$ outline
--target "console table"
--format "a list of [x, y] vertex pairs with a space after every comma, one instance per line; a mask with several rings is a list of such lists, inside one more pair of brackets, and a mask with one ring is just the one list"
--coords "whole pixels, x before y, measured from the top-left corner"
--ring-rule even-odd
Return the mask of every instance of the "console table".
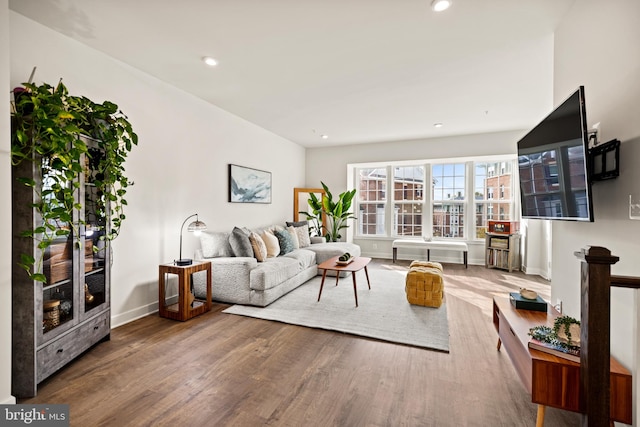
[[[547, 313], [528, 310], [516, 309], [509, 300], [508, 296], [493, 298], [493, 322], [499, 336], [497, 347], [499, 351], [503, 344], [519, 377], [531, 395], [532, 403], [538, 403], [537, 426], [543, 426], [545, 407], [549, 406], [576, 412], [584, 412], [584, 404], [580, 397], [580, 364], [536, 350], [529, 349], [528, 344], [529, 339], [528, 332], [531, 327], [545, 324], [552, 327], [555, 318], [560, 315], [549, 303]], [[630, 372], [619, 363], [615, 358], [611, 357], [610, 368], [610, 394], [611, 398], [610, 419], [632, 425], [632, 378]]]

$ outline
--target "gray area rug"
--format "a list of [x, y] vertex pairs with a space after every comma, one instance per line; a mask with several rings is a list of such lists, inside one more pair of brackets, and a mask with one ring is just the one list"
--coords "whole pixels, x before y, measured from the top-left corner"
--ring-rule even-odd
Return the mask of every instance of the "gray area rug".
[[355, 302], [351, 275], [340, 279], [339, 285], [335, 287], [335, 277], [327, 277], [320, 301], [317, 301], [321, 277], [314, 278], [264, 308], [238, 305], [227, 308], [222, 312], [316, 328], [337, 331], [386, 341], [420, 347], [449, 353], [449, 335], [446, 305], [444, 301], [440, 308], [434, 308], [412, 305], [407, 302], [404, 290], [406, 271], [370, 270], [369, 275], [371, 282], [371, 291], [367, 287], [366, 277], [363, 270], [357, 273], [358, 307], [355, 307]]

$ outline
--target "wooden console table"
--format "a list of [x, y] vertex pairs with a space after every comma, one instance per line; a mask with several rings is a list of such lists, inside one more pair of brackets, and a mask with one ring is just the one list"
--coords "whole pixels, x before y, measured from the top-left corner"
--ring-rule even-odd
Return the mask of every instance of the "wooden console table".
[[[580, 397], [580, 364], [536, 350], [529, 349], [528, 344], [529, 339], [528, 332], [531, 327], [545, 324], [552, 327], [555, 318], [560, 315], [549, 303], [547, 313], [528, 310], [516, 309], [511, 303], [508, 297], [493, 297], [493, 323], [499, 335], [497, 349], [504, 345], [518, 375], [532, 397], [532, 403], [538, 403], [537, 426], [543, 426], [545, 407], [549, 406], [576, 412], [584, 412], [584, 404]], [[610, 394], [611, 398], [610, 419], [632, 425], [632, 378], [630, 372], [619, 363], [615, 358], [611, 357], [610, 368]]]

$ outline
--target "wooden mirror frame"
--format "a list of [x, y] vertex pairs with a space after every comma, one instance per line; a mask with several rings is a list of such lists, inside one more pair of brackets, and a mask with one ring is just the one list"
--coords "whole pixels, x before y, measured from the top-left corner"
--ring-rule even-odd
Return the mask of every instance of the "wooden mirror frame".
[[[299, 197], [301, 193], [313, 193], [320, 194], [320, 198], [324, 197], [325, 192], [323, 188], [294, 188], [294, 216], [293, 214], [294, 221], [299, 221]], [[322, 225], [326, 227], [327, 221], [325, 212], [323, 210], [321, 217]]]

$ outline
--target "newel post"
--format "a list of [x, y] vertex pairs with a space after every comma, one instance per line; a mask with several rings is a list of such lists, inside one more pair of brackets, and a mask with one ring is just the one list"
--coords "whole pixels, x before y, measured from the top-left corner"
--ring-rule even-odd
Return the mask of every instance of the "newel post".
[[575, 254], [581, 261], [581, 335], [580, 339], [581, 353], [580, 386], [580, 400], [582, 408], [582, 427], [605, 427], [610, 425], [610, 297], [611, 265], [619, 261], [619, 257], [611, 255], [611, 251], [604, 247], [590, 246]]

